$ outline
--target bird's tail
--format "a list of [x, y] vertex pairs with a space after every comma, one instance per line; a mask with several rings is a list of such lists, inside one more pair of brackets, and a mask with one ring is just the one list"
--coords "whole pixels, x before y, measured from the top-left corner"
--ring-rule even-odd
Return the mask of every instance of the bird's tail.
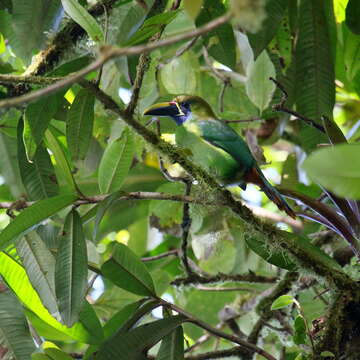
[[279, 209], [285, 212], [294, 219], [296, 218], [296, 214], [287, 203], [277, 189], [270, 184], [263, 174], [261, 170], [258, 166], [254, 166], [247, 174], [247, 181], [258, 185], [261, 189], [266, 194], [268, 198], [276, 204]]

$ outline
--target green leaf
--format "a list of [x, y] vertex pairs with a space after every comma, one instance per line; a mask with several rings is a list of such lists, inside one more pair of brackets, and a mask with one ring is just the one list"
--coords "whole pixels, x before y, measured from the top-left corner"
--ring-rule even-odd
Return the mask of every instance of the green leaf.
[[360, 144], [342, 144], [331, 147], [324, 148], [317, 151], [310, 155], [304, 162], [303, 167], [312, 180], [330, 190], [340, 197], [355, 199], [360, 199], [360, 159], [359, 155], [360, 151]]
[[[332, 13], [328, 14], [327, 0], [306, 0], [301, 2], [299, 13], [299, 33], [295, 51], [296, 71], [296, 107], [298, 112], [303, 115], [312, 119], [319, 124], [321, 124], [321, 116], [324, 115], [331, 118], [335, 100], [335, 85], [334, 62], [331, 45], [329, 18], [334, 26], [334, 18]], [[305, 150], [310, 151], [319, 143], [326, 142], [326, 137], [314, 128], [300, 121], [300, 138], [302, 139]]]
[[45, 354], [49, 356], [49, 359], [54, 360], [72, 360], [73, 358], [67, 354], [60, 350], [54, 347], [49, 347], [44, 349]]
[[43, 304], [54, 317], [58, 317], [59, 313], [55, 291], [55, 283], [54, 279], [55, 269], [55, 259], [51, 252], [48, 249], [36, 231], [32, 231], [21, 239], [16, 246], [18, 254], [20, 258], [33, 287], [37, 292]]
[[104, 338], [104, 332], [102, 326], [98, 317], [92, 305], [87, 302], [89, 301], [85, 300], [83, 304], [82, 308], [79, 314], [79, 320], [86, 329], [94, 338], [98, 338], [100, 343]]
[[261, 240], [259, 236], [257, 236], [246, 234], [245, 239], [246, 243], [249, 247], [253, 251], [267, 262], [271, 264], [275, 265], [281, 268], [286, 269], [290, 271], [295, 270], [296, 265], [289, 257], [285, 252], [280, 250], [278, 251], [269, 247], [265, 242]]
[[23, 267], [8, 255], [0, 251], [0, 274], [7, 285], [11, 289], [30, 312], [34, 313], [33, 317], [36, 318], [36, 316], [49, 326], [80, 342], [93, 344], [99, 342], [100, 338], [93, 338], [86, 330], [81, 323], [76, 323], [73, 327], [69, 328], [67, 326], [63, 325], [54, 318], [43, 305], [37, 293], [33, 288]]
[[152, 322], [138, 327], [126, 333], [120, 333], [116, 336], [112, 337], [109, 341], [105, 342], [98, 352], [96, 358], [99, 360], [108, 360], [112, 359], [123, 360], [144, 360], [144, 350], [149, 349], [181, 324], [187, 319], [182, 316], [178, 315]]
[[126, 246], [120, 243], [116, 243], [114, 246], [114, 250], [111, 259], [106, 262], [102, 265], [101, 270], [105, 277], [109, 278], [116, 285], [128, 291], [139, 295], [148, 296], [155, 296], [155, 290], [152, 278], [146, 267], [136, 255]]
[[55, 135], [52, 129], [48, 129], [45, 134], [47, 146], [52, 152], [56, 162], [56, 166], [60, 169], [61, 174], [71, 191], [76, 191], [76, 186], [72, 172], [68, 161], [63, 150], [61, 145], [59, 141]]
[[360, 35], [360, 26], [359, 22], [360, 14], [360, 9], [359, 2], [356, 0], [349, 0], [349, 1], [346, 8], [346, 23], [350, 30], [355, 34]]
[[283, 295], [279, 297], [272, 303], [271, 308], [271, 310], [276, 310], [281, 309], [290, 305], [293, 303], [293, 297], [289, 295]]
[[125, 128], [120, 138], [119, 138], [108, 145], [104, 153], [99, 166], [99, 176], [98, 174], [99, 185], [101, 193], [110, 193], [119, 190], [130, 168], [134, 153], [135, 146], [133, 133], [127, 128]]
[[163, 25], [167, 25], [175, 19], [179, 12], [179, 10], [171, 11], [159, 14], [152, 17], [146, 20], [137, 32], [126, 42], [125, 42], [124, 46], [132, 46], [143, 42], [158, 32]]
[[339, 127], [334, 120], [332, 120], [326, 117], [322, 117], [323, 127], [324, 125], [325, 130], [330, 142], [335, 145], [336, 144], [347, 143], [347, 140], [345, 136]]
[[347, 78], [350, 82], [354, 82], [356, 76], [360, 70], [360, 60], [359, 62], [360, 56], [360, 36], [355, 34], [350, 31], [347, 26], [343, 24], [342, 28], [343, 34], [343, 40], [344, 44], [343, 51], [343, 59]]
[[55, 279], [56, 293], [59, 303], [59, 308], [62, 319], [65, 325], [71, 326], [78, 320], [80, 311], [83, 307], [87, 286], [87, 252], [85, 239], [82, 227], [81, 219], [76, 210], [72, 210], [66, 217], [63, 231], [63, 235], [61, 239], [56, 261]]
[[12, 50], [24, 61], [26, 65], [30, 64], [33, 55], [42, 49], [48, 39], [47, 33], [53, 28], [55, 19], [59, 16], [59, 12], [61, 5], [59, 0], [50, 1], [46, 0], [39, 0], [25, 1], [17, 0], [12, 2], [12, 16], [11, 21], [12, 29], [10, 36], [5, 36], [9, 39]]
[[334, 357], [335, 359], [335, 356], [332, 352], [328, 351], [324, 351], [322, 352], [321, 352], [320, 356], [325, 357]]
[[269, 77], [276, 77], [275, 68], [268, 55], [266, 51], [263, 51], [258, 57], [255, 62], [249, 64], [247, 71], [246, 92], [250, 99], [253, 103], [255, 105], [262, 111], [267, 108], [271, 100], [275, 87], [274, 83], [269, 80]]
[[203, 0], [184, 0], [183, 3], [184, 9], [191, 19], [196, 19], [200, 11], [203, 4]]
[[117, 192], [115, 192], [110, 195], [104, 199], [104, 200], [99, 203], [97, 208], [94, 226], [93, 233], [93, 239], [96, 243], [97, 237], [98, 231], [101, 221], [104, 216], [106, 212], [111, 206], [121, 195], [121, 193]]
[[89, 14], [87, 10], [83, 7], [75, 0], [60, 0], [66, 13], [78, 24], [83, 28], [92, 39], [93, 41], [98, 43], [104, 41], [104, 38], [102, 30], [100, 26], [94, 18]]
[[52, 118], [55, 114], [57, 110], [59, 102], [57, 95], [48, 96], [28, 105], [25, 111], [24, 120], [24, 125], [23, 136], [27, 157], [31, 161], [35, 154], [37, 147], [43, 140], [44, 134]]
[[179, 57], [174, 58], [171, 62], [162, 67], [160, 74], [161, 76], [161, 81], [168, 93], [173, 94], [191, 94], [195, 93], [196, 89], [198, 75], [198, 59], [189, 52], [187, 52]]
[[29, 207], [25, 209], [11, 222], [4, 228], [0, 234], [0, 248], [3, 249], [18, 236], [32, 227], [38, 224], [42, 221], [55, 214], [64, 208], [72, 204], [77, 199], [77, 195], [69, 194], [67, 195], [62, 195], [38, 201]]
[[[230, 24], [224, 24], [202, 36], [208, 49], [209, 54], [217, 61], [233, 69], [235, 68], [236, 62], [236, 54], [235, 50], [236, 46], [233, 30]], [[203, 7], [195, 22], [197, 27], [199, 27], [222, 15], [226, 12], [225, 6], [219, 0], [205, 0]]]
[[95, 96], [86, 89], [81, 89], [77, 94], [68, 113], [66, 131], [67, 144], [74, 160], [84, 159], [89, 147], [93, 129], [94, 117], [94, 110]]
[[10, 355], [11, 358], [17, 360], [28, 360], [32, 354], [36, 349], [28, 327], [27, 321], [23, 313], [23, 308], [14, 295], [9, 291], [2, 291], [0, 294], [0, 344], [2, 349], [6, 348], [8, 351], [6, 357]]
[[4, 53], [6, 49], [5, 39], [3, 35], [0, 32], [0, 54]]
[[[18, 136], [18, 159], [21, 178], [25, 188], [31, 200], [38, 200], [57, 195], [58, 193], [58, 186], [55, 175], [54, 168], [51, 162], [50, 156], [45, 148], [42, 144], [37, 147], [31, 163], [27, 159], [23, 142], [21, 136]], [[22, 130], [22, 123], [20, 120], [18, 128], [18, 134], [21, 134]]]
[[288, 5], [288, 0], [267, 0], [265, 8], [267, 15], [262, 25], [261, 30], [253, 34], [249, 33], [248, 34], [249, 41], [253, 50], [256, 59], [262, 51], [266, 48], [275, 35], [281, 23], [282, 18], [283, 18]]
[[158, 353], [155, 360], [184, 360], [184, 339], [182, 326], [179, 326], [172, 332], [163, 339]]
[[295, 333], [293, 337], [294, 343], [298, 345], [302, 344], [306, 344], [306, 326], [304, 318], [300, 315], [298, 315], [295, 319], [294, 325], [295, 331]]

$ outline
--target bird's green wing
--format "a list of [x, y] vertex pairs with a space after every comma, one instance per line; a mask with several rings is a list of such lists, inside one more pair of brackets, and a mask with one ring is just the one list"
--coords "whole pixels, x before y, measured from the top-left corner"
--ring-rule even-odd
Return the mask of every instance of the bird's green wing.
[[220, 148], [225, 151], [233, 157], [245, 171], [253, 167], [256, 163], [255, 159], [251, 153], [249, 148], [245, 141], [230, 127], [225, 123], [219, 120], [203, 120], [197, 121], [197, 125], [202, 138], [210, 143], [215, 146]]

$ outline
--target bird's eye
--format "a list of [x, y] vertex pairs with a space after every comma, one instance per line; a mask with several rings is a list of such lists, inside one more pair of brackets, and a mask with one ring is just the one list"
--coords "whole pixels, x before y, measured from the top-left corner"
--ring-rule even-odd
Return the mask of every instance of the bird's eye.
[[182, 102], [181, 105], [183, 107], [187, 109], [190, 109], [190, 103], [185, 101], [186, 102]]

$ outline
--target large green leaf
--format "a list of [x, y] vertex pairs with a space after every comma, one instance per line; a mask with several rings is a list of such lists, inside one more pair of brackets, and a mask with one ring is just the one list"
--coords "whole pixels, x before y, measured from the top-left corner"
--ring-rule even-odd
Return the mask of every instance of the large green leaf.
[[46, 97], [28, 105], [25, 111], [24, 122], [23, 136], [27, 157], [30, 160], [32, 160], [35, 154], [37, 147], [43, 140], [44, 134], [52, 118], [55, 114], [57, 110], [59, 102], [57, 95]]
[[144, 355], [144, 350], [148, 349], [154, 345], [186, 320], [183, 316], [179, 315], [166, 318], [140, 326], [126, 333], [120, 333], [116, 336], [112, 337], [109, 341], [105, 342], [96, 355], [96, 359], [101, 360], [108, 360], [112, 359], [123, 360], [142, 360], [147, 358]]
[[86, 330], [81, 323], [77, 323], [70, 328], [62, 324], [52, 317], [48, 311], [43, 305], [37, 293], [32, 286], [26, 273], [22, 266], [8, 255], [0, 251], [0, 274], [7, 285], [16, 295], [24, 305], [40, 319], [51, 327], [65, 334], [74, 339], [84, 343], [98, 343], [101, 339], [92, 337]]
[[360, 36], [353, 34], [344, 23], [342, 27], [343, 35], [343, 40], [344, 44], [343, 53], [343, 59], [347, 78], [350, 82], [354, 81], [356, 76], [360, 71]]
[[[219, 62], [231, 68], [234, 68], [236, 63], [235, 40], [234, 34], [230, 24], [223, 24], [205, 35], [204, 36], [205, 45], [209, 46], [208, 50], [210, 55]], [[203, 7], [195, 22], [197, 27], [199, 27], [224, 14], [226, 11], [225, 7], [222, 2], [215, 0], [205, 0]]]
[[[331, 44], [330, 27], [334, 22], [333, 13], [328, 14], [327, 0], [302, 0], [299, 12], [299, 31], [295, 53], [296, 67], [296, 103], [297, 111], [301, 114], [312, 119], [319, 124], [321, 124], [321, 116], [324, 115], [331, 118], [335, 99], [335, 89], [334, 62]], [[314, 128], [300, 122], [301, 131], [300, 136], [302, 140], [305, 150], [310, 151], [319, 143], [326, 142], [326, 137]]]
[[113, 281], [114, 284], [126, 290], [139, 295], [150, 296], [155, 296], [155, 290], [152, 278], [146, 267], [140, 260], [128, 247], [118, 242], [114, 247], [112, 258], [103, 264], [101, 268], [103, 275]]
[[104, 36], [102, 30], [100, 26], [97, 22], [88, 12], [85, 8], [81, 6], [77, 0], [60, 0], [66, 13], [77, 23], [83, 28], [92, 39], [94, 41], [98, 43], [104, 41]]
[[66, 131], [67, 143], [73, 159], [76, 160], [85, 158], [90, 142], [92, 136], [94, 117], [94, 108], [95, 96], [86, 89], [81, 89], [77, 94], [68, 113]]
[[119, 138], [108, 145], [104, 153], [100, 163], [98, 176], [100, 191], [103, 193], [113, 192], [119, 190], [130, 168], [134, 153], [134, 136], [130, 129], [125, 128], [120, 138]]
[[57, 213], [57, 212], [70, 205], [77, 199], [77, 195], [69, 194], [67, 195], [62, 195], [38, 201], [31, 206], [25, 209], [11, 222], [4, 228], [0, 234], [0, 248], [4, 249], [11, 241], [15, 241], [15, 238], [47, 218]]
[[[42, 144], [37, 146], [36, 151], [30, 164], [26, 156], [25, 149], [21, 136], [18, 136], [18, 159], [21, 178], [25, 188], [31, 200], [38, 200], [57, 195], [58, 193], [58, 186], [55, 175], [54, 168], [51, 162], [49, 154]], [[18, 130], [18, 134], [21, 135], [22, 123], [19, 122]]]
[[22, 0], [12, 0], [12, 7], [13, 9], [11, 22], [12, 28], [11, 34], [7, 34], [10, 41], [11, 47], [15, 52], [26, 64], [29, 64], [34, 53], [39, 50], [44, 46], [47, 39], [46, 33], [52, 29], [56, 19], [60, 16], [59, 11], [61, 7], [60, 0], [49, 1], [47, 0], [34, 0], [30, 1]]
[[73, 209], [66, 217], [63, 231], [63, 235], [60, 243], [56, 260], [55, 281], [56, 289], [56, 293], [59, 303], [59, 308], [62, 320], [68, 326], [72, 326], [79, 318], [79, 313], [83, 306], [87, 287], [87, 252], [85, 238], [83, 232], [81, 219], [77, 211]]
[[43, 304], [54, 317], [58, 317], [59, 313], [55, 292], [55, 283], [54, 279], [55, 271], [55, 258], [35, 230], [21, 238], [16, 247], [18, 253], [27, 274], [34, 288], [37, 292]]
[[268, 79], [271, 77], [275, 78], [275, 68], [266, 51], [263, 51], [254, 62], [249, 64], [247, 71], [246, 91], [253, 104], [256, 105], [261, 112], [266, 109], [270, 102], [275, 89], [275, 85]]
[[172, 332], [163, 339], [158, 353], [155, 360], [184, 360], [184, 339], [182, 326], [179, 326]]
[[0, 347], [5, 347], [8, 351], [7, 356], [10, 355], [11, 359], [18, 360], [28, 360], [36, 348], [28, 327], [27, 321], [24, 315], [22, 306], [13, 294], [9, 291], [4, 291], [0, 293]]
[[343, 144], [322, 149], [315, 152], [308, 157], [304, 162], [303, 167], [306, 171], [309, 177], [315, 182], [334, 192], [337, 196], [353, 199], [360, 199], [360, 144]]
[[288, 0], [268, 0], [266, 3], [266, 12], [267, 16], [262, 25], [261, 30], [253, 34], [249, 33], [248, 35], [249, 41], [254, 52], [255, 59], [265, 49], [275, 35], [280, 25], [286, 9], [288, 5]]

